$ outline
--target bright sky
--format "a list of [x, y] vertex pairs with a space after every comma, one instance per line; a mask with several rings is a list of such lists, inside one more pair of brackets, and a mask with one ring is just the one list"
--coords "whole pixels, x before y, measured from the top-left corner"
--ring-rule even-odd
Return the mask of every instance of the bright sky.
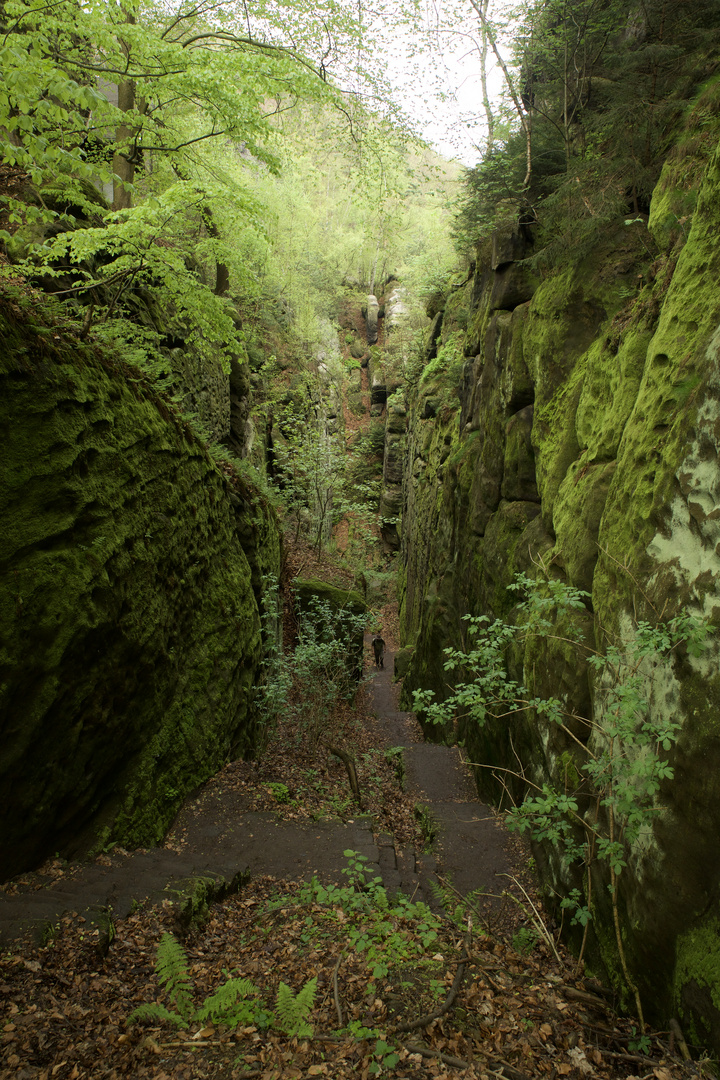
[[[480, 60], [470, 32], [435, 36], [436, 47], [420, 56], [411, 56], [414, 40], [395, 33], [385, 56], [388, 65], [388, 74], [405, 109], [416, 121], [423, 135], [437, 151], [446, 157], [459, 160], [470, 167], [480, 160], [485, 138], [485, 125], [481, 91]], [[498, 98], [503, 85], [502, 74], [496, 66], [489, 70], [490, 98]], [[468, 22], [467, 31], [472, 31], [473, 25]]]

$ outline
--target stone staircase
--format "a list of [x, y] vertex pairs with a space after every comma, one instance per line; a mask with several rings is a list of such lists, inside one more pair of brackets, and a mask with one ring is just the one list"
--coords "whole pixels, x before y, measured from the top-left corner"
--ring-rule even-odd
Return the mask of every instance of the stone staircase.
[[417, 853], [413, 848], [396, 846], [391, 835], [373, 836], [371, 819], [359, 816], [355, 821], [294, 822], [280, 819], [273, 813], [248, 810], [241, 794], [221, 787], [203, 796], [202, 815], [191, 816], [182, 844], [102, 857], [99, 862], [46, 868], [44, 872], [26, 875], [0, 895], [0, 946], [28, 933], [40, 938], [68, 912], [78, 913], [95, 923], [106, 922], [109, 915], [124, 918], [137, 904], [168, 899], [193, 906], [197, 878], [206, 879], [202, 889], [208, 902], [238, 888], [246, 876], [270, 875], [279, 879], [342, 881], [346, 849], [356, 851], [367, 858], [370, 872], [379, 873], [388, 892], [399, 891], [437, 907], [432, 883], [441, 877], [463, 896], [479, 888], [491, 896], [503, 892], [502, 876], [511, 868], [504, 849], [506, 834], [487, 807], [477, 801], [469, 774], [456, 749], [422, 742], [419, 728], [412, 714], [396, 711], [391, 677], [393, 654], [386, 652], [386, 667], [375, 673], [370, 686], [379, 728], [391, 746], [402, 746], [406, 784], [436, 835], [430, 853]]

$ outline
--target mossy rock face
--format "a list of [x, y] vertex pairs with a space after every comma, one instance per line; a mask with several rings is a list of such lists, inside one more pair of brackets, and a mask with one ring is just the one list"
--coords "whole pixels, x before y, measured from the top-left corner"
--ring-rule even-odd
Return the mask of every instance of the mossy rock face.
[[402, 488], [398, 485], [388, 485], [383, 486], [378, 511], [382, 524], [389, 523], [394, 519], [397, 519], [402, 509]]
[[546, 529], [551, 533], [554, 529], [554, 512], [557, 495], [570, 467], [577, 458], [580, 452], [576, 430], [576, 414], [582, 387], [582, 367], [578, 365], [568, 382], [562, 385], [551, 399], [541, 406], [535, 406], [531, 436], [531, 440], [536, 462], [536, 483], [541, 500], [543, 519]]
[[397, 681], [402, 680], [408, 672], [414, 649], [409, 646], [396, 652], [394, 658], [394, 679]]
[[527, 302], [531, 299], [537, 285], [537, 280], [525, 265], [515, 263], [497, 268], [490, 298], [490, 309], [495, 310], [504, 310], [511, 311], [518, 306]]
[[394, 398], [388, 401], [388, 405], [386, 427], [387, 433], [395, 435], [404, 435], [407, 424], [406, 418], [407, 414], [405, 403]]
[[389, 484], [401, 484], [403, 475], [405, 440], [403, 435], [394, 434], [388, 431], [386, 434], [384, 456], [383, 472], [384, 480]]
[[233, 491], [193, 435], [137, 372], [54, 329], [45, 311], [20, 314], [0, 308], [5, 347], [0, 367], [4, 462], [0, 483], [3, 576], [0, 597], [1, 731], [4, 749], [0, 785], [3, 820], [0, 861], [6, 874], [16, 873], [55, 851], [72, 856], [113, 841], [131, 847], [159, 841], [186, 793], [208, 777], [232, 754], [252, 749], [256, 720], [251, 695], [262, 658], [258, 600], [263, 572], [279, 573], [279, 537], [274, 514], [250, 488]]
[[[341, 589], [328, 583], [316, 580], [295, 579], [293, 583], [296, 608], [300, 614], [310, 609], [313, 600], [327, 603], [333, 613], [345, 611], [356, 617], [361, 617], [367, 614], [367, 603], [358, 591]], [[364, 635], [362, 629], [359, 629], [354, 639], [352, 654], [348, 659], [350, 670], [362, 673], [364, 649]]]
[[610, 461], [616, 458], [624, 429], [635, 403], [643, 374], [648, 346], [653, 332], [645, 326], [629, 328], [617, 344], [611, 347], [606, 339], [598, 338], [588, 351], [582, 372], [582, 383], [575, 413], [576, 438], [579, 448], [586, 451], [586, 461]]
[[[720, 260], [716, 240], [720, 222], [720, 157], [716, 153], [708, 166], [689, 237], [679, 257], [662, 308], [657, 329], [649, 345], [642, 381], [622, 439], [600, 531], [601, 553], [594, 579], [595, 610], [606, 625], [617, 626], [620, 613], [634, 601], [651, 614], [647, 600], [670, 617], [685, 609], [704, 612], [716, 625], [720, 619], [720, 509], [720, 337], [720, 301], [712, 284], [720, 272]], [[662, 792], [667, 811], [654, 830], [653, 844], [647, 853], [638, 852], [630, 881], [629, 906], [635, 928], [633, 964], [661, 981], [666, 995], [672, 968], [658, 972], [656, 929], [661, 928], [668, 946], [679, 937], [675, 995], [690, 1024], [717, 1052], [720, 1047], [720, 1026], [716, 1012], [720, 989], [712, 949], [703, 965], [696, 947], [716, 924], [715, 898], [720, 884], [715, 842], [720, 826], [720, 752], [718, 646], [715, 641], [704, 658], [678, 657], [672, 677], [657, 689], [655, 709], [683, 725], [673, 760], [677, 779]], [[636, 587], [625, 566], [642, 585], [643, 595], [638, 602]]]
[[531, 564], [528, 540], [528, 527], [541, 514], [539, 505], [533, 502], [503, 501], [489, 522], [485, 535], [481, 558], [481, 579], [479, 587], [480, 610], [490, 610], [500, 615], [505, 615], [516, 602], [513, 592], [507, 590], [518, 572], [528, 570]]
[[[452, 419], [442, 407], [430, 418], [419, 396], [408, 395], [407, 450], [402, 517], [401, 633], [414, 648], [402, 690], [407, 708], [417, 687], [447, 694], [441, 649], [462, 643], [462, 617], [468, 613], [513, 620], [515, 597], [507, 588], [517, 570], [560, 578], [591, 594], [582, 622], [587, 647], [603, 649], [609, 640], [631, 643], [637, 621], [695, 612], [720, 625], [720, 300], [720, 164], [716, 118], [710, 109], [693, 142], [664, 173], [653, 201], [650, 229], [667, 255], [658, 259], [643, 221], [611, 225], [590, 255], [571, 251], [546, 274], [530, 301], [507, 311], [491, 311], [498, 273], [479, 259], [471, 289], [452, 297], [444, 335], [459, 328], [458, 312], [467, 318], [459, 408]], [[631, 850], [620, 880], [619, 917], [625, 952], [649, 1018], [660, 1026], [675, 1014], [699, 1042], [720, 1053], [720, 870], [716, 850], [720, 821], [720, 646], [714, 638], [703, 658], [693, 658], [681, 647], [666, 661], [648, 665], [649, 715], [680, 723], [678, 743], [667, 754], [676, 779], [665, 779], [657, 796], [659, 811]], [[575, 740], [594, 746], [586, 720], [602, 722], [601, 700], [584, 660], [557, 619], [546, 636], [508, 658], [509, 674], [539, 695], [557, 697], [567, 708], [569, 734], [533, 715], [462, 731], [474, 761], [516, 771], [518, 755], [533, 782], [559, 784], [582, 775], [583, 754]], [[593, 869], [591, 963], [609, 977], [627, 1001], [616, 943], [607, 867], [599, 861]], [[548, 848], [540, 859], [548, 886], [563, 891], [582, 884]], [[478, 770], [478, 785], [485, 795], [501, 796], [488, 768]], [[685, 196], [680, 165], [686, 158], [692, 167]]]
[[236, 895], [251, 881], [250, 871], [240, 871], [229, 881], [222, 877], [204, 876], [193, 878], [171, 891], [175, 893], [176, 921], [179, 931], [185, 934], [204, 925], [209, 916], [212, 905], [221, 903], [230, 896]]
[[508, 319], [508, 335], [500, 375], [500, 393], [505, 415], [509, 416], [529, 405], [533, 404], [535, 399], [535, 388], [523, 352], [523, 333], [530, 309], [530, 304], [526, 303], [515, 308], [508, 318], [504, 313], [497, 316], [499, 320]]
[[[447, 696], [443, 649], [456, 639], [458, 612], [449, 593], [450, 581], [442, 580], [433, 582], [426, 598], [424, 616], [414, 652], [403, 683], [400, 698], [400, 706], [405, 709], [412, 709], [413, 691], [420, 688], [432, 688], [440, 700]], [[442, 742], [444, 737], [453, 733], [428, 723], [424, 714], [417, 714], [427, 739], [434, 742]]]
[[[171, 349], [171, 361], [174, 385], [182, 398], [185, 411], [196, 415], [214, 441], [223, 441], [229, 436], [231, 429], [231, 397], [234, 402], [234, 419], [237, 426], [242, 425], [241, 412], [250, 390], [248, 361], [246, 356], [236, 357], [231, 365], [230, 380], [223, 369], [223, 359], [219, 356], [211, 361], [203, 360], [192, 347]], [[245, 412], [249, 411], [246, 403]]]
[[582, 454], [578, 459], [572, 462], [558, 491], [553, 519], [557, 542], [555, 553], [556, 564], [563, 568], [570, 584], [589, 593], [592, 591], [594, 572], [599, 553], [598, 540], [600, 525], [616, 465], [615, 461], [591, 466]]
[[532, 445], [533, 405], [528, 405], [510, 418], [506, 426], [505, 435], [506, 439], [501, 494], [503, 499], [540, 502], [536, 479], [535, 457]]
[[364, 415], [367, 411], [367, 407], [364, 395], [360, 392], [350, 392], [347, 396], [347, 400], [348, 406], [353, 415], [358, 416]]

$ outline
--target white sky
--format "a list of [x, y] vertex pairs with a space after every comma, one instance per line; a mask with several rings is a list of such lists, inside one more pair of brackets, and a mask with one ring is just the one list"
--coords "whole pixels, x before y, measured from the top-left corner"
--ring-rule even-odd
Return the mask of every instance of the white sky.
[[[395, 31], [383, 59], [388, 63], [388, 74], [406, 111], [415, 119], [423, 135], [439, 153], [471, 167], [481, 159], [485, 138], [485, 126], [480, 77], [480, 58], [474, 47], [473, 33], [477, 23], [468, 19], [459, 31], [434, 36], [435, 47], [420, 56], [411, 56], [413, 39]], [[490, 52], [488, 77], [491, 100], [499, 99], [503, 86], [503, 77]]]

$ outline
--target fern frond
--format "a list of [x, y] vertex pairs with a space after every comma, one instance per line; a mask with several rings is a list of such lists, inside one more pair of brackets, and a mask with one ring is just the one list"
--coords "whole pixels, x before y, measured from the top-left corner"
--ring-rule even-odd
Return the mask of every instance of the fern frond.
[[185, 952], [182, 947], [171, 934], [164, 932], [160, 941], [156, 961], [156, 975], [184, 1022], [189, 1021], [193, 1013], [192, 996], [192, 986]]
[[317, 985], [317, 979], [315, 976], [305, 984], [296, 996], [285, 983], [281, 982], [278, 989], [276, 1005], [276, 1023], [281, 1030], [290, 1036], [309, 1036], [313, 1034], [313, 1028], [308, 1022], [308, 1018], [313, 1006]]
[[432, 879], [429, 883], [432, 894], [437, 903], [445, 907], [448, 896], [448, 890], [443, 887], [440, 883]]
[[171, 1012], [163, 1005], [156, 1003], [144, 1004], [135, 1009], [128, 1017], [126, 1021], [127, 1025], [144, 1020], [158, 1020], [171, 1022], [179, 1027], [185, 1027], [186, 1024], [183, 1018], [177, 1013]]
[[[209, 1020], [215, 1023], [221, 1023], [234, 1028], [241, 1023], [252, 1023], [255, 1013], [255, 1001], [258, 995], [258, 990], [250, 980], [245, 978], [227, 980], [216, 992], [208, 997], [196, 1014], [195, 1019], [200, 1022]], [[246, 1001], [250, 997], [253, 1001]]]

